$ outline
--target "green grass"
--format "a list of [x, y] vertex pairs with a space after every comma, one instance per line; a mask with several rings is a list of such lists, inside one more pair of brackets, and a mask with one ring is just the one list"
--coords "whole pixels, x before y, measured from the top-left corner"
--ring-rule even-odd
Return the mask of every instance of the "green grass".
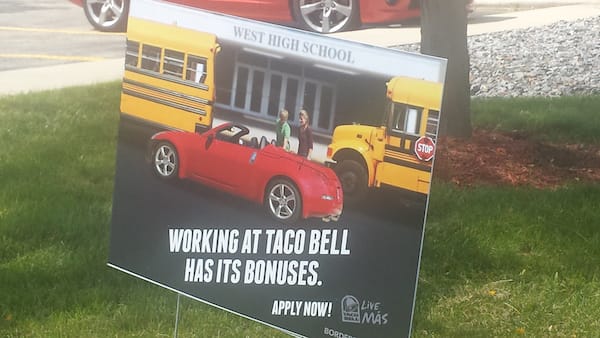
[[[119, 84], [115, 83], [0, 98], [0, 303], [0, 337], [142, 337], [173, 336], [176, 294], [107, 267], [118, 113]], [[413, 333], [415, 337], [595, 337], [600, 331], [600, 240], [598, 206], [600, 187], [580, 185], [551, 190], [480, 187], [466, 190], [438, 183], [434, 187], [424, 246]], [[475, 124], [507, 130], [518, 129], [549, 139], [597, 143], [598, 118], [589, 113], [598, 111], [600, 97], [584, 98], [487, 100], [474, 102]], [[182, 298], [179, 337], [285, 337], [278, 331], [189, 299]]]
[[600, 234], [598, 227], [600, 220], [597, 209], [600, 198], [600, 186], [572, 186], [553, 191], [529, 189], [491, 188], [480, 188], [460, 190], [439, 183], [432, 194], [417, 300], [415, 327], [415, 337], [508, 337], [517, 335], [519, 329], [533, 337], [569, 337], [573, 335], [580, 337], [595, 337], [600, 331]]
[[478, 99], [472, 100], [473, 124], [476, 126], [503, 131], [510, 131], [517, 130], [543, 140], [591, 143], [600, 143], [600, 96], [582, 96], [578, 97], [542, 98], [520, 98], [508, 99], [498, 98]]
[[[0, 223], [0, 337], [145, 337], [172, 336], [177, 295], [107, 267], [108, 248], [118, 119], [119, 83], [0, 98]], [[179, 337], [285, 337], [278, 331], [182, 297]]]

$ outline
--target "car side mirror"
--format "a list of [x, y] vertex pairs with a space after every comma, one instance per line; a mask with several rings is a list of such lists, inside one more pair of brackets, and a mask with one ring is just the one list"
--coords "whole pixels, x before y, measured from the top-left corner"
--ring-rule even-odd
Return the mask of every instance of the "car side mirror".
[[212, 144], [214, 139], [214, 135], [209, 135], [206, 140], [205, 147], [205, 149], [208, 149]]

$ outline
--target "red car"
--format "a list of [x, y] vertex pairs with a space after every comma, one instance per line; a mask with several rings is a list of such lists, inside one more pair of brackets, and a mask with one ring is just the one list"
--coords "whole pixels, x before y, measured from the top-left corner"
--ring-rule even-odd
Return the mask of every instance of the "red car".
[[[296, 25], [308, 30], [323, 33], [333, 33], [366, 24], [395, 22], [419, 16], [419, 0], [166, 0], [172, 2], [209, 10], [263, 21]], [[121, 31], [125, 29], [129, 0], [70, 0], [82, 6], [87, 18], [96, 29], [103, 31]]]
[[202, 134], [179, 131], [168, 131], [157, 133], [151, 138], [150, 149], [152, 170], [162, 179], [180, 178], [193, 180], [218, 189], [264, 205], [268, 213], [277, 220], [285, 222], [293, 222], [300, 218], [319, 217], [325, 221], [338, 220], [343, 208], [343, 199], [340, 181], [332, 170], [324, 166], [288, 152], [267, 142], [266, 137], [262, 136], [259, 142], [257, 137], [249, 137], [249, 129], [243, 125], [231, 123], [225, 123]]

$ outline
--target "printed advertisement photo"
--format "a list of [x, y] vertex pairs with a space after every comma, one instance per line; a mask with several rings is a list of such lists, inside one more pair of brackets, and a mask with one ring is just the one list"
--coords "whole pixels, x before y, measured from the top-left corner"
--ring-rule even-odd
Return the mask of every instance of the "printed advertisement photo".
[[424, 228], [435, 152], [446, 63], [444, 59], [367, 45], [281, 26], [249, 20], [155, 0], [131, 1], [127, 33], [109, 257], [109, 266], [159, 286], [300, 337], [406, 337], [410, 335]]

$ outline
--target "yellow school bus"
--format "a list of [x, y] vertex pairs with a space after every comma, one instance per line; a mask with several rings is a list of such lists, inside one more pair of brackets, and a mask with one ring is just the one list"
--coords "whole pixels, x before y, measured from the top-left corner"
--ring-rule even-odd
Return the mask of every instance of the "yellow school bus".
[[215, 92], [214, 70], [215, 56], [219, 49], [215, 35], [132, 17], [128, 21], [127, 43], [121, 99], [121, 112], [125, 115], [162, 128], [201, 132], [212, 127], [212, 114]]
[[386, 186], [397, 188], [424, 196], [428, 194], [431, 180], [432, 162], [440, 113], [443, 85], [439, 83], [404, 77], [395, 77], [387, 83], [387, 102], [384, 123], [378, 127], [363, 125], [345, 125], [336, 127], [327, 151], [328, 161], [340, 178], [345, 200], [356, 201], [362, 199], [369, 188]]

